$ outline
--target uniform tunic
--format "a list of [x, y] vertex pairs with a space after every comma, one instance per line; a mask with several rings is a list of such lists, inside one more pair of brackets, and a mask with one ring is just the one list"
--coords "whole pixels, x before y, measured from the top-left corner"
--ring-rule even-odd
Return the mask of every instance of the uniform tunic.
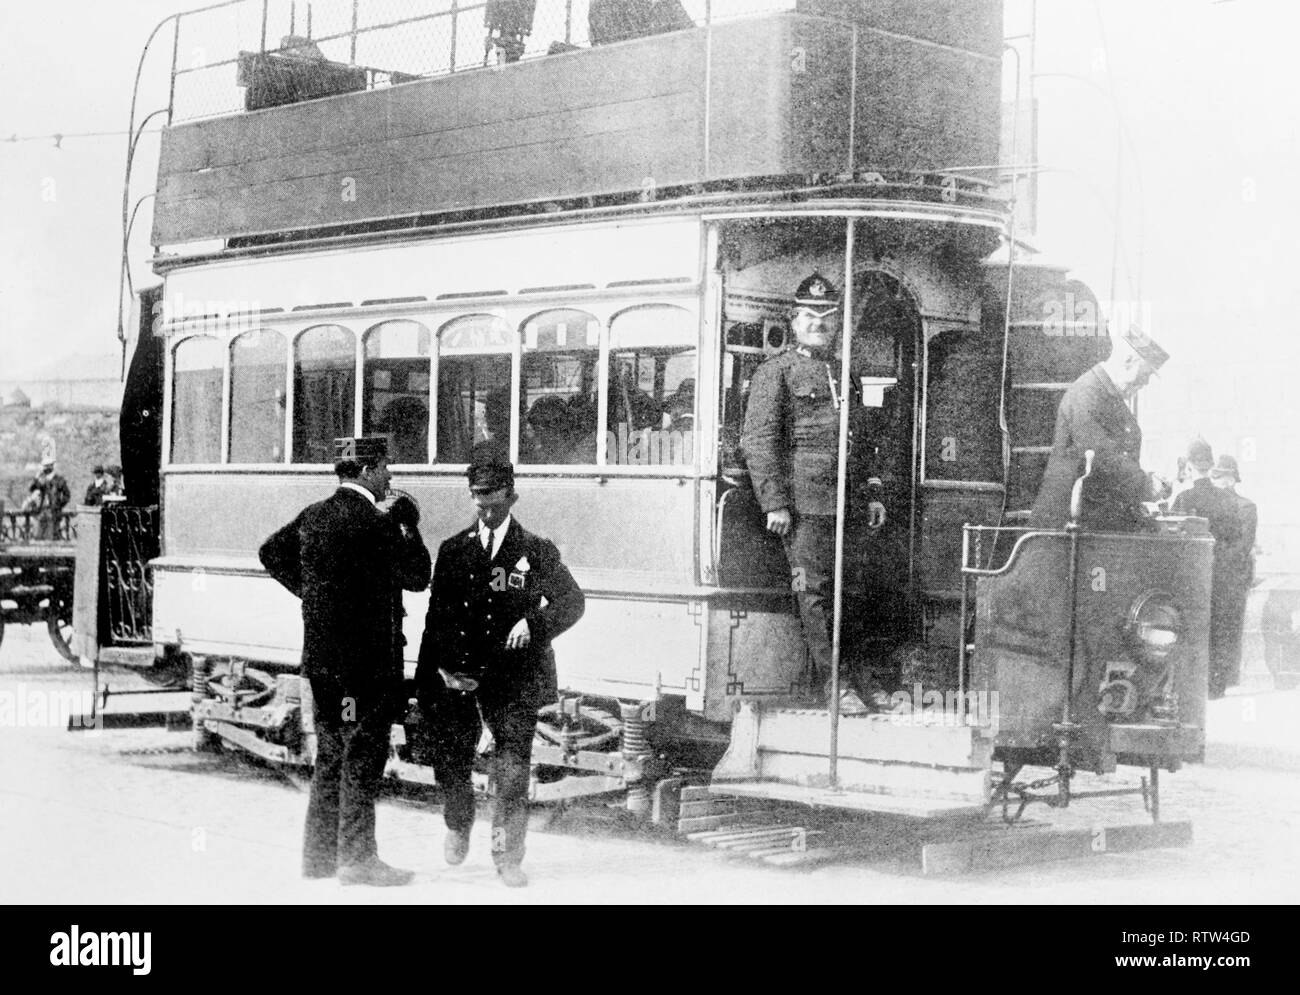
[[1143, 516], [1141, 505], [1149, 493], [1149, 477], [1139, 464], [1142, 436], [1139, 425], [1102, 364], [1097, 364], [1077, 379], [1064, 393], [1057, 415], [1052, 449], [1029, 520], [1033, 528], [1058, 529], [1067, 525], [1072, 487], [1085, 470], [1085, 451], [1094, 450], [1093, 471], [1084, 491], [1080, 526], [1093, 531], [1134, 531], [1140, 529]]
[[832, 649], [835, 516], [837, 501], [840, 390], [832, 364], [802, 347], [783, 352], [761, 363], [753, 376], [740, 444], [756, 498], [764, 513], [786, 509], [792, 513], [794, 523], [783, 539], [815, 683], [830, 678]]
[[[585, 611], [585, 598], [552, 542], [526, 531], [513, 516], [495, 557], [482, 546], [477, 525], [445, 540], [438, 551], [416, 678], [421, 707], [431, 730], [436, 778], [445, 793], [444, 817], [449, 830], [468, 833], [475, 817], [471, 773], [482, 718], [492, 734], [495, 746], [496, 795], [493, 810], [493, 857], [499, 863], [516, 865], [522, 861], [527, 821], [526, 796], [538, 707], [555, 699], [556, 677], [551, 640], [571, 627]], [[478, 680], [478, 691], [470, 693], [447, 689], [438, 669]], [[528, 621], [531, 642], [523, 649], [506, 649], [506, 638], [521, 618]]]
[[1236, 680], [1239, 664], [1241, 619], [1236, 595], [1239, 585], [1236, 569], [1237, 550], [1242, 540], [1242, 528], [1238, 503], [1233, 493], [1215, 487], [1209, 478], [1198, 478], [1190, 487], [1177, 495], [1171, 507], [1172, 513], [1206, 518], [1215, 541], [1211, 582], [1209, 693], [1212, 698], [1220, 698]]
[[311, 687], [318, 746], [305, 831], [303, 873], [318, 876], [332, 874], [337, 865], [358, 865], [375, 855], [374, 800], [387, 755], [390, 727], [402, 709], [401, 589], [420, 591], [428, 585], [431, 558], [417, 531], [407, 536], [365, 496], [350, 487], [340, 487], [332, 496], [305, 509], [296, 519], [265, 540], [258, 557], [270, 575], [302, 600], [303, 634], [302, 670]]

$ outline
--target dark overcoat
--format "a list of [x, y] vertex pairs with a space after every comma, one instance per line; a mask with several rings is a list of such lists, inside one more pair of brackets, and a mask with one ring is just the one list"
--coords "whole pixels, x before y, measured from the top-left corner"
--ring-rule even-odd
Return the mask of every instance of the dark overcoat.
[[340, 487], [332, 496], [303, 510], [295, 519], [268, 538], [259, 551], [259, 558], [269, 574], [302, 600], [303, 634], [302, 672], [310, 679], [325, 678], [340, 682], [342, 694], [362, 700], [376, 694], [387, 699], [400, 691], [402, 679], [401, 590], [421, 591], [429, 584], [430, 556], [417, 530], [405, 536], [397, 524], [363, 495], [349, 487]]
[[1081, 525], [1095, 531], [1134, 531], [1143, 518], [1142, 503], [1149, 494], [1149, 477], [1140, 464], [1142, 433], [1135, 417], [1101, 364], [1095, 365], [1068, 387], [1058, 408], [1052, 448], [1030, 518], [1032, 528], [1059, 529], [1067, 525], [1072, 487], [1084, 471], [1086, 450], [1094, 450], [1093, 472], [1084, 491]]
[[[513, 517], [496, 556], [491, 558], [479, 539], [477, 523], [445, 540], [438, 551], [416, 678], [422, 704], [431, 700], [442, 680], [438, 670], [467, 675], [479, 680], [478, 698], [486, 705], [516, 701], [537, 707], [554, 699], [556, 688], [555, 662], [550, 642], [577, 622], [585, 610], [585, 598], [553, 543], [526, 530]], [[506, 637], [521, 618], [528, 621], [531, 639], [528, 648], [507, 650]]]

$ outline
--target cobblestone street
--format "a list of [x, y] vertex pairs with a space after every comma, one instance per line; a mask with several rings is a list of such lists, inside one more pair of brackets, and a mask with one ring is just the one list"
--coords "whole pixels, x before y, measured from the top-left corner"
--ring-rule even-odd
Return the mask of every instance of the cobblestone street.
[[[90, 690], [90, 676], [55, 657], [42, 628], [10, 626], [0, 653], [0, 694], [9, 706], [0, 710], [0, 895], [6, 903], [396, 903], [920, 903], [1293, 903], [1300, 895], [1300, 740], [1293, 720], [1300, 692], [1239, 692], [1210, 706], [1208, 763], [1163, 777], [1162, 817], [1193, 822], [1194, 844], [1187, 848], [1100, 856], [948, 878], [923, 877], [915, 867], [862, 862], [795, 871], [768, 867], [683, 842], [667, 832], [632, 829], [610, 809], [577, 810], [530, 834], [527, 866], [533, 886], [510, 892], [496, 881], [488, 852], [489, 827], [480, 819], [466, 864], [452, 869], [441, 860], [443, 825], [436, 804], [390, 791], [379, 806], [381, 856], [418, 872], [413, 886], [396, 889], [341, 888], [334, 880], [303, 882], [297, 867], [306, 792], [285, 778], [228, 754], [214, 756], [192, 753], [189, 734], [157, 730], [69, 732], [56, 704], [43, 713], [33, 702], [69, 703]], [[1065, 827], [1143, 823], [1147, 819], [1138, 797], [1081, 801], [1064, 813], [1033, 806], [1031, 817]], [[1107, 783], [1135, 784], [1137, 772], [1123, 771]], [[1096, 785], [1094, 779], [1082, 778], [1080, 791]]]

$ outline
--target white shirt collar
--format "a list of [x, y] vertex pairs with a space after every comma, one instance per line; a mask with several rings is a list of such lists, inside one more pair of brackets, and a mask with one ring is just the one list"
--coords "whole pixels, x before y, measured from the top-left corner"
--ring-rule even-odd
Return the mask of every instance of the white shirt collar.
[[[508, 513], [504, 520], [493, 531], [493, 544], [490, 553], [490, 557], [495, 558], [499, 550], [512, 521], [512, 516]], [[478, 541], [482, 544], [487, 527], [480, 519], [477, 532]]]
[[377, 501], [373, 493], [368, 489], [362, 485], [349, 481], [344, 481], [339, 483], [340, 488], [347, 488], [358, 492], [364, 495], [370, 502], [373, 506], [377, 506]]

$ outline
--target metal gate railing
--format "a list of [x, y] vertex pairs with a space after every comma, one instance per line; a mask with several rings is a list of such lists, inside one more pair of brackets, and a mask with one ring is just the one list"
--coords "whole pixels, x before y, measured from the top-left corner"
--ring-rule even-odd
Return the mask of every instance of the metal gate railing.
[[159, 555], [159, 509], [155, 506], [132, 506], [117, 504], [105, 504], [101, 520], [106, 606], [109, 642], [114, 645], [146, 645], [152, 643], [152, 613], [153, 577], [149, 562]]

